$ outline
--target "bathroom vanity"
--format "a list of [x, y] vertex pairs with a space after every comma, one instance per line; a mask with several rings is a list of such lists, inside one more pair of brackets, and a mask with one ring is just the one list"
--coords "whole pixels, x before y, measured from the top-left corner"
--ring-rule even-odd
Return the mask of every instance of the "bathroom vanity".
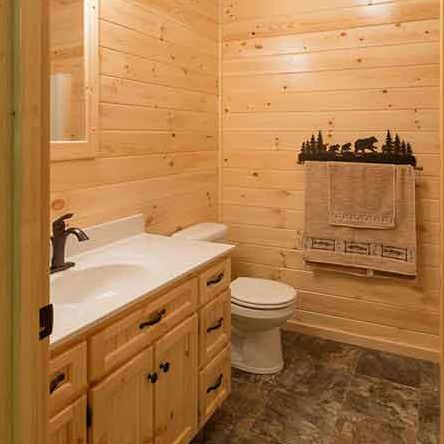
[[141, 234], [77, 256], [75, 268], [52, 277], [52, 295], [55, 312], [55, 325], [52, 339], [49, 384], [50, 400], [49, 443], [166, 444], [189, 442], [230, 393], [230, 256], [232, 247], [228, 245], [178, 240], [166, 237]]

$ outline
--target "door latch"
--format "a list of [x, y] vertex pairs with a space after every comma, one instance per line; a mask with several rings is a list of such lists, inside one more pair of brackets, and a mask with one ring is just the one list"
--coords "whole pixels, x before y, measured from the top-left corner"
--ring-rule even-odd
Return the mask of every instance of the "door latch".
[[39, 322], [40, 326], [39, 333], [39, 339], [42, 340], [48, 337], [52, 334], [53, 330], [54, 318], [54, 312], [53, 303], [39, 309]]

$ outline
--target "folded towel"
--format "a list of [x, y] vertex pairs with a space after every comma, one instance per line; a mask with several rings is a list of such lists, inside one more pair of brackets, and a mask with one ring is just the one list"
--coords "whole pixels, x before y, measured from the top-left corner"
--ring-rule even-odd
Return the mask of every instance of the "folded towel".
[[390, 229], [356, 228], [341, 225], [337, 226], [329, 223], [329, 166], [327, 162], [306, 162], [305, 169], [305, 179], [306, 183], [305, 204], [304, 261], [313, 264], [357, 268], [412, 277], [416, 276], [417, 270], [416, 241], [415, 180], [414, 167], [401, 165], [395, 166], [395, 202], [396, 226]]
[[347, 163], [343, 162], [328, 162], [328, 207], [329, 223], [333, 225], [358, 228], [381, 229], [393, 229], [395, 225], [396, 186], [395, 182], [396, 172], [396, 165]]

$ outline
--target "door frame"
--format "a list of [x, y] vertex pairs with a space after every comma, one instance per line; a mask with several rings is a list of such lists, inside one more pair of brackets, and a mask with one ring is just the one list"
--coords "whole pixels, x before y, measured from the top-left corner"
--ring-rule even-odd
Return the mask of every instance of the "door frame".
[[440, 416], [440, 442], [444, 442], [444, 0], [440, 0], [440, 5], [440, 92], [440, 179], [440, 238], [439, 242], [440, 248], [440, 303], [441, 307], [440, 312], [440, 378]]
[[49, 102], [47, 2], [43, 0], [0, 0], [0, 54], [4, 53], [7, 57], [0, 57], [0, 127], [2, 143], [0, 162], [1, 181], [0, 192], [0, 203], [2, 210], [0, 218], [0, 234], [2, 242], [6, 247], [1, 250], [0, 285], [0, 361], [0, 435], [3, 443], [26, 444], [45, 444], [47, 440], [47, 392], [49, 349], [49, 339], [39, 341], [39, 309], [48, 303], [49, 295]]
[[12, 186], [11, 182], [12, 178], [11, 169], [12, 123], [11, 118], [12, 104], [11, 84], [12, 74], [12, 44], [9, 38], [11, 31], [11, 12], [9, 0], [0, 0], [0, 56], [0, 106], [0, 138], [2, 145], [0, 145], [0, 209], [0, 268], [0, 361], [6, 365], [0, 365], [0, 435], [6, 443], [10, 443], [12, 436], [11, 420], [12, 416], [12, 368], [10, 364], [12, 352], [12, 326], [11, 319], [12, 315], [11, 296], [11, 261], [12, 251], [11, 247], [12, 227], [11, 212]]

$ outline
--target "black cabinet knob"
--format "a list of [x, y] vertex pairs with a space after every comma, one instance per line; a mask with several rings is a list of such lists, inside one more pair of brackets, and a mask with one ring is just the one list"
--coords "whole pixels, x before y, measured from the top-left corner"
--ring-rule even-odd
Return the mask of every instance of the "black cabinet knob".
[[155, 372], [151, 373], [150, 372], [147, 376], [148, 381], [153, 384], [155, 384], [157, 382], [158, 378], [158, 374]]
[[170, 370], [171, 364], [168, 362], [162, 362], [159, 367], [160, 367], [160, 371], [161, 370], [165, 373], [166, 373]]

